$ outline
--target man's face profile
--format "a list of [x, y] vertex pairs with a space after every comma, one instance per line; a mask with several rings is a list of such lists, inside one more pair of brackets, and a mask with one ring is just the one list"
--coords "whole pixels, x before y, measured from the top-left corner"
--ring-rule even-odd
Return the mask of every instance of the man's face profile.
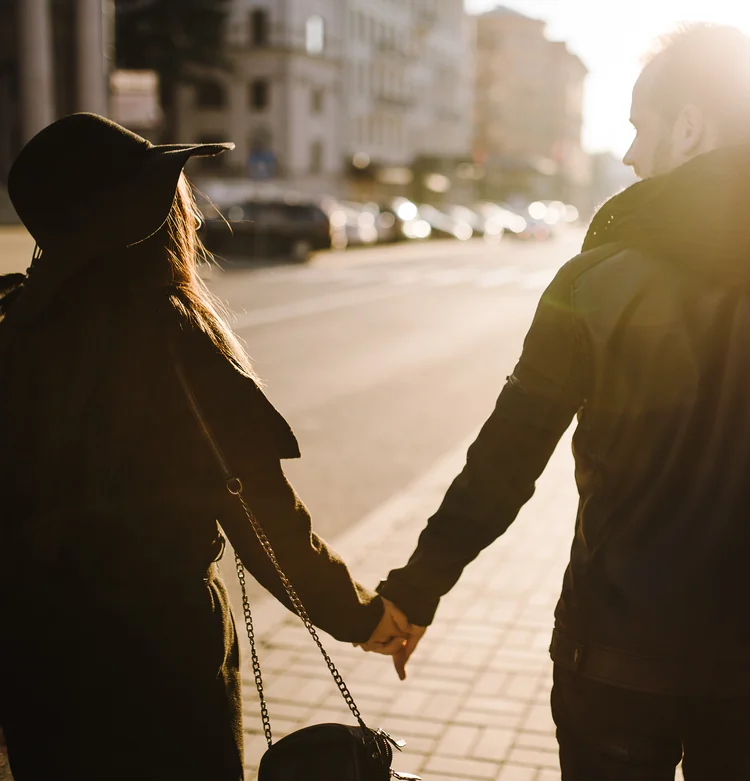
[[672, 133], [674, 129], [663, 117], [653, 99], [656, 71], [653, 65], [646, 67], [637, 81], [633, 91], [630, 120], [636, 131], [636, 135], [622, 162], [633, 168], [638, 178], [645, 179], [667, 173], [677, 166], [677, 162], [674, 158]]

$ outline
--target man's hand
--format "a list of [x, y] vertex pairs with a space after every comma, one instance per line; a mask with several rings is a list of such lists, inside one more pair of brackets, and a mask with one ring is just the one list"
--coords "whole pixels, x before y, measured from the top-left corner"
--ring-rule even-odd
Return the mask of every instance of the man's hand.
[[401, 681], [406, 680], [406, 664], [412, 654], [423, 636], [426, 632], [428, 628], [410, 624], [409, 627], [409, 635], [405, 644], [403, 644], [392, 654], [394, 667]]
[[408, 641], [410, 625], [405, 615], [395, 604], [383, 599], [385, 610], [380, 622], [367, 642], [360, 644], [353, 644], [367, 651], [391, 656], [404, 647]]
[[355, 644], [367, 651], [393, 656], [393, 663], [400, 680], [406, 680], [406, 664], [426, 631], [426, 627], [410, 624], [404, 613], [392, 602], [383, 598], [385, 612], [381, 621], [368, 642], [363, 644]]

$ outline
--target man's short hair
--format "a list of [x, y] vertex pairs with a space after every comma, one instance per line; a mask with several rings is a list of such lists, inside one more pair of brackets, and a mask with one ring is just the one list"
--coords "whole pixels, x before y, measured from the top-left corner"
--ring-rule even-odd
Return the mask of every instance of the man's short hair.
[[660, 39], [647, 57], [645, 68], [655, 68], [651, 99], [652, 105], [667, 122], [673, 122], [682, 107], [688, 104], [695, 104], [715, 120], [724, 143], [750, 142], [750, 37], [735, 27], [699, 23], [684, 25]]

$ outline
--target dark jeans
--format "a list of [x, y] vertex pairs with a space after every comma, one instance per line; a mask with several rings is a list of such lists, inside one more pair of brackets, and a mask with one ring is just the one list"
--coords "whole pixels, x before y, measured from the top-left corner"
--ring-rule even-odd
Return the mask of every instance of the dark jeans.
[[678, 696], [640, 693], [591, 681], [556, 665], [551, 702], [560, 750], [562, 781], [672, 781], [681, 758], [686, 781], [750, 781], [750, 697], [724, 698]]

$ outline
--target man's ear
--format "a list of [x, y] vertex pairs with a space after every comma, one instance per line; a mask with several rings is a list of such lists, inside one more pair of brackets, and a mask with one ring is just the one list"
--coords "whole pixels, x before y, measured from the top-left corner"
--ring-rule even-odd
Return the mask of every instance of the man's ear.
[[694, 104], [686, 104], [682, 109], [675, 125], [673, 138], [674, 150], [678, 156], [686, 160], [702, 152], [707, 150], [708, 138], [710, 130], [705, 113], [700, 107]]

